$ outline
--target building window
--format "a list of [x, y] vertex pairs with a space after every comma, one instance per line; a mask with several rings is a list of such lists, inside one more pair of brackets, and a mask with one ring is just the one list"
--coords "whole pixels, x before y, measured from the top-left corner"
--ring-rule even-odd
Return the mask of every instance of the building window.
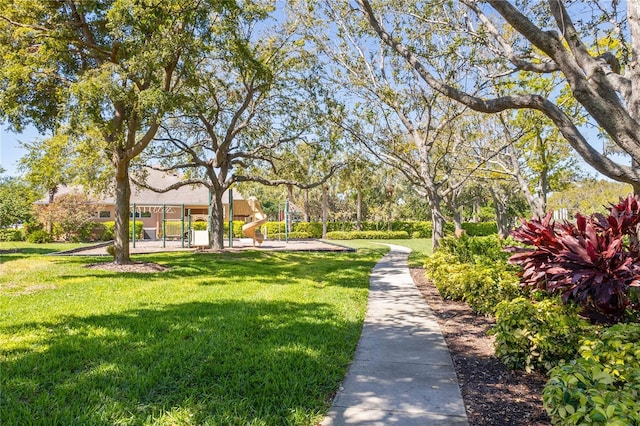
[[111, 212], [109, 211], [99, 211], [99, 218], [110, 218], [111, 216]]
[[208, 213], [208, 209], [204, 209], [200, 208], [199, 209], [193, 208], [195, 209], [190, 209], [191, 216], [192, 215], [207, 215]]
[[[151, 212], [147, 211], [145, 212], [136, 212], [135, 214], [135, 218], [150, 218], [151, 216]], [[130, 218], [133, 218], [133, 213], [130, 212]]]

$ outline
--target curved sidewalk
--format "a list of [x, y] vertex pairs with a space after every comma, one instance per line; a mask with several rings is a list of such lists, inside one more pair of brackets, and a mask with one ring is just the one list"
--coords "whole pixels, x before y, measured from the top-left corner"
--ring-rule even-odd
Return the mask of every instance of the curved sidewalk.
[[327, 426], [354, 425], [391, 425], [398, 426], [421, 425], [468, 425], [465, 408], [449, 352], [436, 320], [419, 291], [415, 286], [408, 270], [407, 259], [410, 249], [390, 244], [391, 250], [374, 268], [370, 277], [370, 291], [366, 317], [354, 359], [322, 425]]

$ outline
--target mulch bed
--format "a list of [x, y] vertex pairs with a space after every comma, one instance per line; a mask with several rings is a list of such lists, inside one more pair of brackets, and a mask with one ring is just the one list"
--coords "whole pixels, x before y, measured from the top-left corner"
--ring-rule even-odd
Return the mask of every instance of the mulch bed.
[[424, 269], [412, 268], [411, 274], [416, 285], [435, 314], [449, 349], [459, 381], [470, 425], [550, 425], [550, 420], [542, 405], [542, 391], [547, 379], [544, 375], [536, 373], [514, 372], [506, 368], [495, 356], [492, 336], [488, 336], [487, 332], [494, 323], [493, 318], [475, 315], [465, 303], [443, 300], [434, 285], [426, 279]]

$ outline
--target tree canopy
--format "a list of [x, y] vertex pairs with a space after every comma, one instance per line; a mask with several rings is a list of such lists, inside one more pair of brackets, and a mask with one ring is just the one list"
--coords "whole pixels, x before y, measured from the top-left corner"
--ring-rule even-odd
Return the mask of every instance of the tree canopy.
[[[637, 192], [640, 188], [640, 172], [637, 168], [614, 161], [595, 148], [590, 142], [590, 137], [563, 104], [559, 91], [545, 92], [529, 88], [525, 90], [516, 82], [522, 73], [544, 74], [555, 73], [563, 78], [568, 94], [600, 130], [636, 162], [640, 159], [640, 89], [640, 64], [636, 57], [640, 42], [640, 3], [633, 1], [626, 2], [626, 11], [620, 9], [622, 3], [590, 1], [574, 3], [541, 0], [528, 2], [514, 2], [491, 0], [481, 3], [471, 0], [462, 0], [444, 3], [427, 1], [373, 2], [366, 0], [356, 0], [354, 6], [368, 22], [371, 28], [385, 44], [406, 61], [424, 81], [437, 91], [479, 112], [494, 113], [511, 109], [533, 109], [544, 113], [587, 163], [606, 176], [616, 180], [633, 184]], [[470, 69], [475, 70], [472, 80], [460, 81], [453, 70], [447, 75], [436, 75], [433, 71], [433, 62], [448, 60], [452, 56], [464, 57]], [[487, 90], [499, 83], [507, 90], [497, 96]]]
[[[148, 145], [156, 134], [165, 115], [184, 100], [183, 90], [197, 65], [208, 51], [206, 47], [215, 44], [237, 47], [241, 15], [259, 13], [252, 2], [244, 2], [241, 7], [233, 1], [171, 0], [164, 1], [138, 0], [33, 2], [26, 0], [1, 0], [0, 5], [0, 96], [0, 118], [8, 121], [14, 129], [19, 130], [29, 123], [42, 131], [54, 131], [66, 125], [80, 136], [97, 130], [103, 140], [97, 147], [114, 168], [112, 190], [116, 195], [115, 232], [116, 263], [129, 263], [128, 231], [130, 190], [129, 171], [130, 164]], [[239, 55], [248, 53], [240, 49]]]
[[[35, 201], [37, 197], [35, 193], [26, 182], [20, 179], [12, 177], [5, 177], [0, 175], [0, 228], [12, 226], [28, 221], [32, 218], [32, 207], [31, 203]], [[0, 174], [4, 172], [0, 169]]]

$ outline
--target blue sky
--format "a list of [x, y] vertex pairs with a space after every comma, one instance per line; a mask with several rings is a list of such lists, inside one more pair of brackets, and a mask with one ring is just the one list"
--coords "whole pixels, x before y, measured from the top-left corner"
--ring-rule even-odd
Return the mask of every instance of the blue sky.
[[16, 176], [19, 174], [17, 170], [17, 164], [19, 160], [24, 154], [24, 150], [20, 147], [19, 142], [29, 142], [36, 138], [41, 137], [35, 129], [31, 128], [26, 129], [22, 134], [16, 134], [7, 130], [3, 125], [0, 134], [0, 166], [7, 171], [3, 175]]

